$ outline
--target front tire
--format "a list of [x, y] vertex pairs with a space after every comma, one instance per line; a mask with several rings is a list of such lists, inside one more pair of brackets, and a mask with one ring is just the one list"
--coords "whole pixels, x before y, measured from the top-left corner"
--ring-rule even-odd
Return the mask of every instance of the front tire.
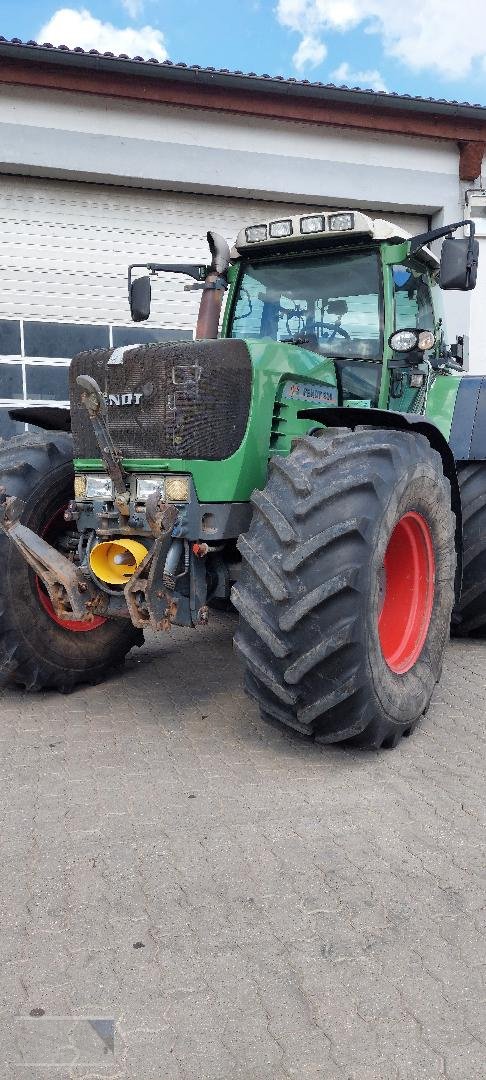
[[[80, 683], [100, 682], [109, 669], [121, 663], [132, 646], [142, 642], [143, 636], [129, 621], [96, 619], [91, 623], [70, 624], [57, 619], [48, 596], [34, 572], [8, 537], [0, 531], [0, 560], [2, 568], [0, 579], [0, 685], [12, 681], [32, 691], [47, 687], [67, 692]], [[72, 445], [70, 436], [56, 433], [47, 437], [30, 434], [13, 438], [0, 448], [0, 485], [11, 495], [18, 496], [24, 503], [21, 522], [53, 543], [63, 528], [63, 510], [73, 495], [73, 478]]]
[[241, 616], [234, 643], [246, 667], [246, 688], [259, 704], [262, 714], [325, 742], [349, 741], [366, 748], [393, 747], [404, 734], [409, 734], [428, 706], [441, 672], [451, 616], [456, 558], [450, 487], [439, 456], [423, 436], [394, 431], [362, 429], [327, 431], [321, 436], [301, 438], [287, 458], [273, 458], [266, 488], [253, 496], [254, 516], [248, 533], [239, 540], [243, 569], [232, 599]]

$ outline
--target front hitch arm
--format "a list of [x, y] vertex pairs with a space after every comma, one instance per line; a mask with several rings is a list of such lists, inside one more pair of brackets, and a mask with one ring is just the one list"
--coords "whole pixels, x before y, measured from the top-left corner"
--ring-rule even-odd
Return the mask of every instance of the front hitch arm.
[[76, 567], [73, 563], [37, 534], [19, 521], [24, 504], [17, 497], [8, 497], [5, 490], [0, 487], [0, 528], [15, 546], [43, 583], [47, 591], [56, 615], [66, 621], [90, 621], [97, 615], [102, 614], [107, 605], [107, 598], [97, 589], [88, 572]]
[[116, 494], [114, 501], [120, 514], [127, 519], [130, 515], [129, 494], [126, 483], [126, 475], [121, 466], [121, 453], [116, 447], [112, 439], [105, 420], [105, 403], [102, 391], [95, 379], [87, 375], [79, 375], [76, 380], [77, 384], [81, 387], [81, 400], [88, 413], [103, 462], [113, 483]]
[[155, 631], [168, 630], [177, 613], [178, 605], [171, 593], [164, 587], [162, 578], [163, 570], [172, 540], [171, 534], [178, 517], [177, 507], [173, 504], [164, 503], [161, 499], [161, 489], [157, 488], [147, 499], [146, 504], [147, 521], [155, 538], [153, 545], [139, 566], [130, 577], [124, 589], [125, 598], [133, 625], [137, 627], [151, 626]]

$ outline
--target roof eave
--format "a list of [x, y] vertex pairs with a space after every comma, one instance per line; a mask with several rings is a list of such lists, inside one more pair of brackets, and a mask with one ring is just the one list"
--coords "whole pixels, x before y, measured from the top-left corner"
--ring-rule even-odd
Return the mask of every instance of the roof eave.
[[378, 108], [385, 111], [403, 112], [466, 118], [484, 122], [486, 118], [486, 106], [415, 97], [357, 88], [348, 88], [325, 84], [238, 72], [234, 72], [140, 59], [129, 59], [55, 47], [50, 48], [40, 45], [0, 41], [0, 57], [11, 60], [28, 61], [35, 64], [121, 74], [131, 77], [140, 77], [195, 85], [217, 87], [299, 98], [303, 98], [352, 105]]

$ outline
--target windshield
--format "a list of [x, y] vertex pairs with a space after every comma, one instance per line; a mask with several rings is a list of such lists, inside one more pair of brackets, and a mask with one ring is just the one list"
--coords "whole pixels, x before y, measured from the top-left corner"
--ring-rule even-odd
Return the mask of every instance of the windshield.
[[267, 338], [304, 344], [317, 350], [325, 356], [351, 359], [374, 360], [381, 357], [380, 272], [377, 252], [345, 252], [341, 250], [309, 257], [280, 258], [246, 265], [241, 278], [229, 328], [229, 337]]

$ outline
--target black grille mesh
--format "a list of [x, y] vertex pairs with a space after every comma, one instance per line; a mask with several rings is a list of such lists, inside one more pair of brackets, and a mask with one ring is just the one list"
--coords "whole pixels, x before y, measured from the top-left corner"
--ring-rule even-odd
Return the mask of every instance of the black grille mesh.
[[247, 425], [251, 391], [251, 361], [244, 341], [226, 340], [162, 343], [137, 347], [125, 352], [121, 364], [107, 364], [114, 350], [100, 350], [81, 353], [72, 360], [70, 372], [70, 393], [75, 457], [97, 459], [100, 455], [86, 409], [81, 403], [81, 391], [75, 380], [80, 373], [94, 377], [105, 394], [114, 396], [142, 394], [140, 404], [111, 405], [105, 410], [111, 436], [125, 458], [167, 458], [221, 460], [233, 454], [241, 444]]

